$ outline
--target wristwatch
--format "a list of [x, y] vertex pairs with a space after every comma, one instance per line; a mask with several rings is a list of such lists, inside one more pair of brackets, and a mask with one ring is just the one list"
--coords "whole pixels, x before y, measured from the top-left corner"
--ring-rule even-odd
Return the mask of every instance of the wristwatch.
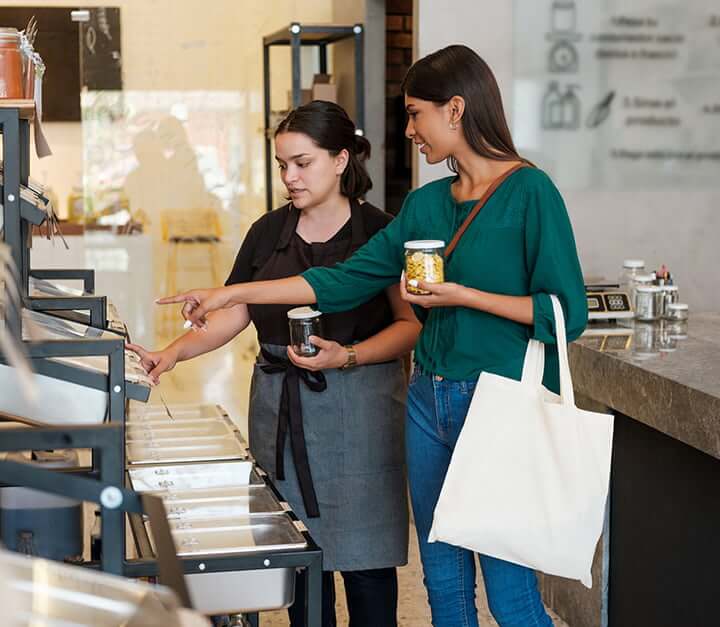
[[343, 348], [345, 348], [348, 354], [346, 363], [339, 369], [343, 370], [347, 370], [356, 366], [357, 364], [357, 356], [356, 351], [353, 345], [347, 345]]

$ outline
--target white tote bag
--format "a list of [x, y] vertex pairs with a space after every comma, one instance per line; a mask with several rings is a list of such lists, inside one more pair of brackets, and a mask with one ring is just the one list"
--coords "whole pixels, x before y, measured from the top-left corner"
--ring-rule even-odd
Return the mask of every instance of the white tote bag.
[[579, 580], [588, 588], [592, 586], [591, 566], [596, 545], [601, 535], [609, 486], [613, 427], [613, 416], [579, 409], [575, 406], [568, 356], [563, 313], [557, 296], [552, 296], [559, 354], [561, 395], [557, 396], [542, 386], [544, 366], [544, 344], [532, 339], [528, 345], [521, 381], [483, 372], [480, 376], [436, 506], [429, 542], [441, 541], [551, 574]]

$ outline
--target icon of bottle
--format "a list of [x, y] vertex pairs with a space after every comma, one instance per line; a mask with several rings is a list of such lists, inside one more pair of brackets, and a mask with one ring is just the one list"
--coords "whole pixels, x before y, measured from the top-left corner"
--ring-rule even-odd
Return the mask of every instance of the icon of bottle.
[[563, 121], [562, 104], [562, 96], [556, 81], [550, 82], [547, 90], [543, 98], [542, 107], [542, 124], [543, 128], [548, 129], [562, 128]]
[[574, 33], [576, 29], [576, 23], [577, 15], [576, 4], [574, 0], [554, 0], [551, 11], [551, 18], [552, 32], [556, 34], [561, 34]]
[[562, 97], [562, 127], [566, 129], [574, 130], [579, 128], [580, 124], [581, 106], [580, 100], [574, 90], [580, 87], [577, 85], [567, 85], [565, 94]]

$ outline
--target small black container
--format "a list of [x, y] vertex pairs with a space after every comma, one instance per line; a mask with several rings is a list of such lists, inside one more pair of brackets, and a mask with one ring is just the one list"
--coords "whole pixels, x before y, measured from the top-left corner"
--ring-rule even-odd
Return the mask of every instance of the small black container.
[[321, 312], [314, 310], [309, 307], [300, 307], [289, 310], [288, 314], [290, 334], [290, 342], [296, 354], [305, 357], [311, 357], [316, 356], [319, 352], [318, 347], [312, 344], [309, 339], [312, 335], [322, 337], [322, 331]]

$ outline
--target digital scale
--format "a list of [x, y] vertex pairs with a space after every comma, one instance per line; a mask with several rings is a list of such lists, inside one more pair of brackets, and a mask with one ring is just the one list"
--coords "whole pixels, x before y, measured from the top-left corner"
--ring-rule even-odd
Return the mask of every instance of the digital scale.
[[614, 284], [612, 285], [585, 285], [588, 311], [588, 319], [591, 321], [607, 321], [625, 319], [632, 319], [634, 316], [634, 311], [627, 293], [619, 289], [619, 285]]
[[631, 346], [634, 329], [630, 326], [625, 326], [616, 322], [634, 319], [634, 311], [628, 294], [620, 289], [618, 284], [594, 284], [585, 286], [589, 323], [583, 334], [584, 338], [594, 338], [594, 348], [601, 351], [619, 351], [628, 350]]

